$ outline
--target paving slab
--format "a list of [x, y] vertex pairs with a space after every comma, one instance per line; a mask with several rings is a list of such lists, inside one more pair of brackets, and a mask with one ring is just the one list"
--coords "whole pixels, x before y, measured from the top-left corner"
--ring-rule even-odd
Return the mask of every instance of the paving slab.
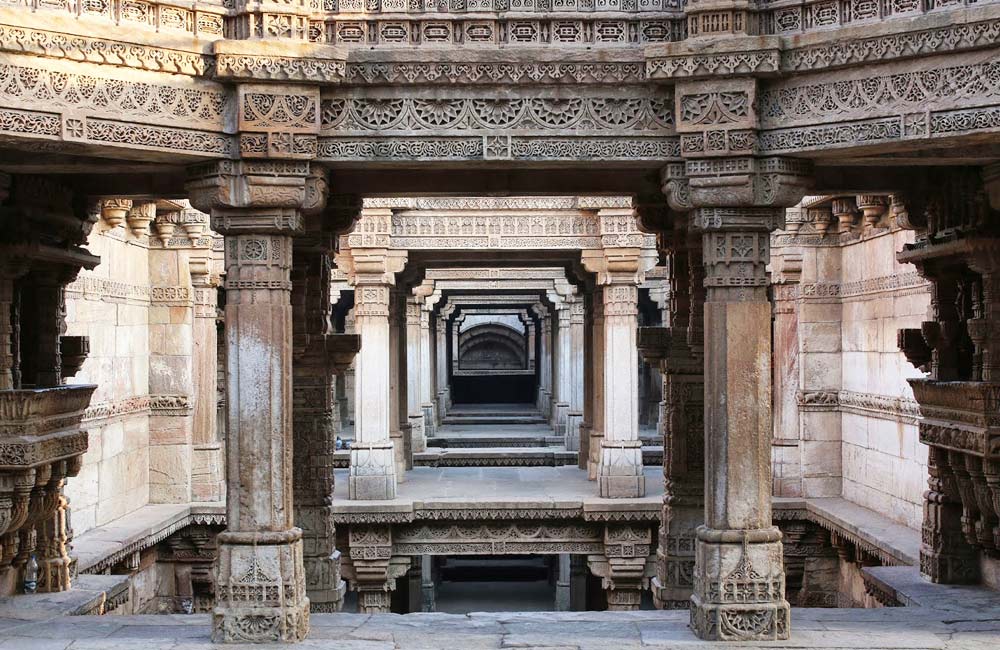
[[[400, 615], [314, 614], [311, 633], [303, 644], [226, 645], [227, 650], [277, 650], [281, 648], [352, 650], [500, 650], [504, 648], [573, 648], [577, 650], [614, 650], [618, 648], [642, 648], [646, 650], [766, 648], [781, 650], [813, 648], [825, 650], [997, 650], [1000, 646], [1000, 619], [987, 619], [992, 613], [968, 610], [964, 619], [947, 618], [952, 613], [925, 607], [864, 610], [793, 609], [792, 639], [786, 641], [733, 644], [712, 644], [696, 639], [687, 626], [687, 611], [598, 612], [497, 612], [462, 615], [431, 613]], [[57, 616], [43, 622], [31, 621], [0, 628], [0, 650], [216, 650], [209, 637], [208, 615], [166, 615], [162, 616]]]

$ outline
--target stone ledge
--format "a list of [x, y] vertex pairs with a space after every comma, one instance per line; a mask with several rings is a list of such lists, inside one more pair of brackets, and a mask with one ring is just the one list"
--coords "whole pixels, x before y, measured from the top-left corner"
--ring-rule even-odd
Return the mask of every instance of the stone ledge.
[[1000, 607], [1000, 593], [984, 586], [934, 584], [921, 575], [918, 566], [875, 566], [862, 568], [862, 572], [867, 591], [875, 588], [882, 594], [892, 597], [898, 605], [944, 610], [957, 610], [961, 609], [980, 610]]
[[804, 516], [820, 526], [849, 540], [860, 548], [876, 556], [886, 565], [919, 565], [920, 532], [895, 522], [876, 512], [839, 497], [800, 499], [774, 497], [775, 519], [781, 518], [781, 513], [800, 512], [797, 516]]
[[100, 574], [131, 555], [149, 548], [189, 525], [197, 523], [224, 523], [225, 515], [224, 504], [215, 503], [207, 504], [149, 504], [107, 524], [92, 529], [74, 539], [72, 555], [76, 561], [77, 574]]
[[131, 577], [127, 575], [117, 575], [101, 576], [90, 575], [77, 577], [71, 590], [53, 593], [21, 594], [0, 599], [0, 619], [12, 619], [20, 621], [39, 621], [64, 616], [74, 616], [110, 613], [129, 603]]

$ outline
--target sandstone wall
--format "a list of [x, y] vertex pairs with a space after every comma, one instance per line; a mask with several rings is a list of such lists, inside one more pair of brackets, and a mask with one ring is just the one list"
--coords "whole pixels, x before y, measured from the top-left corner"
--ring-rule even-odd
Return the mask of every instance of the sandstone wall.
[[92, 271], [83, 271], [66, 292], [67, 334], [89, 336], [90, 354], [73, 382], [98, 384], [84, 423], [89, 435], [89, 446], [79, 475], [68, 480], [66, 491], [71, 503], [73, 530], [77, 534], [119, 518], [149, 502], [149, 284], [148, 247], [126, 227], [110, 228], [103, 221], [93, 229], [87, 248], [101, 257], [101, 263]]
[[919, 443], [916, 424], [917, 407], [906, 379], [917, 375], [897, 348], [896, 331], [903, 327], [919, 327], [927, 312], [930, 291], [912, 267], [895, 262], [895, 253], [914, 237], [912, 232], [897, 228], [886, 197], [883, 213], [876, 224], [862, 225], [860, 210], [850, 228], [839, 226], [829, 200], [815, 199], [802, 208], [790, 211], [790, 229], [776, 234], [772, 251], [772, 275], [775, 304], [774, 331], [774, 493], [779, 496], [828, 497], [841, 496], [914, 528], [920, 528], [922, 495], [926, 485], [927, 448]]

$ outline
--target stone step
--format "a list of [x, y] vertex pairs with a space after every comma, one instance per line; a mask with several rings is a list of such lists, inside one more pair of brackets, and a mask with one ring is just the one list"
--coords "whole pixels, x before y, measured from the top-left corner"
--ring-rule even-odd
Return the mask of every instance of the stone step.
[[[424, 452], [414, 453], [413, 462], [415, 466], [438, 467], [519, 467], [576, 465], [578, 461], [578, 452], [566, 450], [560, 447], [489, 447], [458, 449], [446, 449], [431, 448]], [[663, 451], [662, 447], [643, 447], [643, 465], [662, 465]]]
[[546, 424], [547, 422], [541, 415], [506, 415], [486, 414], [454, 415], [450, 414], [442, 418], [442, 424], [447, 425], [516, 425], [539, 424]]
[[536, 447], [563, 446], [564, 438], [558, 436], [494, 435], [468, 435], [441, 435], [427, 438], [427, 447], [439, 448], [460, 449], [491, 447], [515, 447], [519, 448]]
[[[551, 467], [577, 465], [578, 452], [566, 450], [559, 446], [541, 446], [525, 447], [498, 446], [490, 447], [446, 448], [430, 447], [427, 451], [413, 453], [413, 466], [434, 467]], [[644, 446], [642, 450], [644, 466], [657, 466], [662, 464], [663, 456], [663, 446]], [[349, 468], [350, 450], [339, 450], [334, 453], [333, 466], [337, 469]]]

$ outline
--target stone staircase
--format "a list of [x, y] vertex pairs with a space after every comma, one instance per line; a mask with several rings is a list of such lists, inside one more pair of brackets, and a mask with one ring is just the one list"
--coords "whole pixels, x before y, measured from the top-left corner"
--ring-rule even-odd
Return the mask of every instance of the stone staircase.
[[[436, 467], [552, 467], [578, 464], [578, 452], [565, 449], [563, 437], [556, 435], [546, 420], [533, 404], [478, 404], [474, 405], [456, 405], [444, 416], [435, 436], [428, 438], [426, 451], [413, 453], [413, 466]], [[662, 464], [662, 443], [653, 430], [645, 430], [640, 433], [643, 441], [643, 457], [645, 466]], [[338, 451], [335, 456], [335, 467], [342, 468], [348, 467], [349, 451]], [[353, 429], [345, 429], [341, 436], [348, 440], [353, 437]]]
[[[427, 451], [414, 454], [414, 465], [437, 467], [513, 467], [577, 465], [579, 453], [565, 449], [563, 438], [556, 435], [540, 412], [531, 404], [478, 404], [474, 405], [456, 405], [444, 416], [435, 436], [427, 440]], [[650, 447], [644, 449], [644, 461], [650, 465], [662, 463], [662, 447], [655, 437], [643, 442]]]

